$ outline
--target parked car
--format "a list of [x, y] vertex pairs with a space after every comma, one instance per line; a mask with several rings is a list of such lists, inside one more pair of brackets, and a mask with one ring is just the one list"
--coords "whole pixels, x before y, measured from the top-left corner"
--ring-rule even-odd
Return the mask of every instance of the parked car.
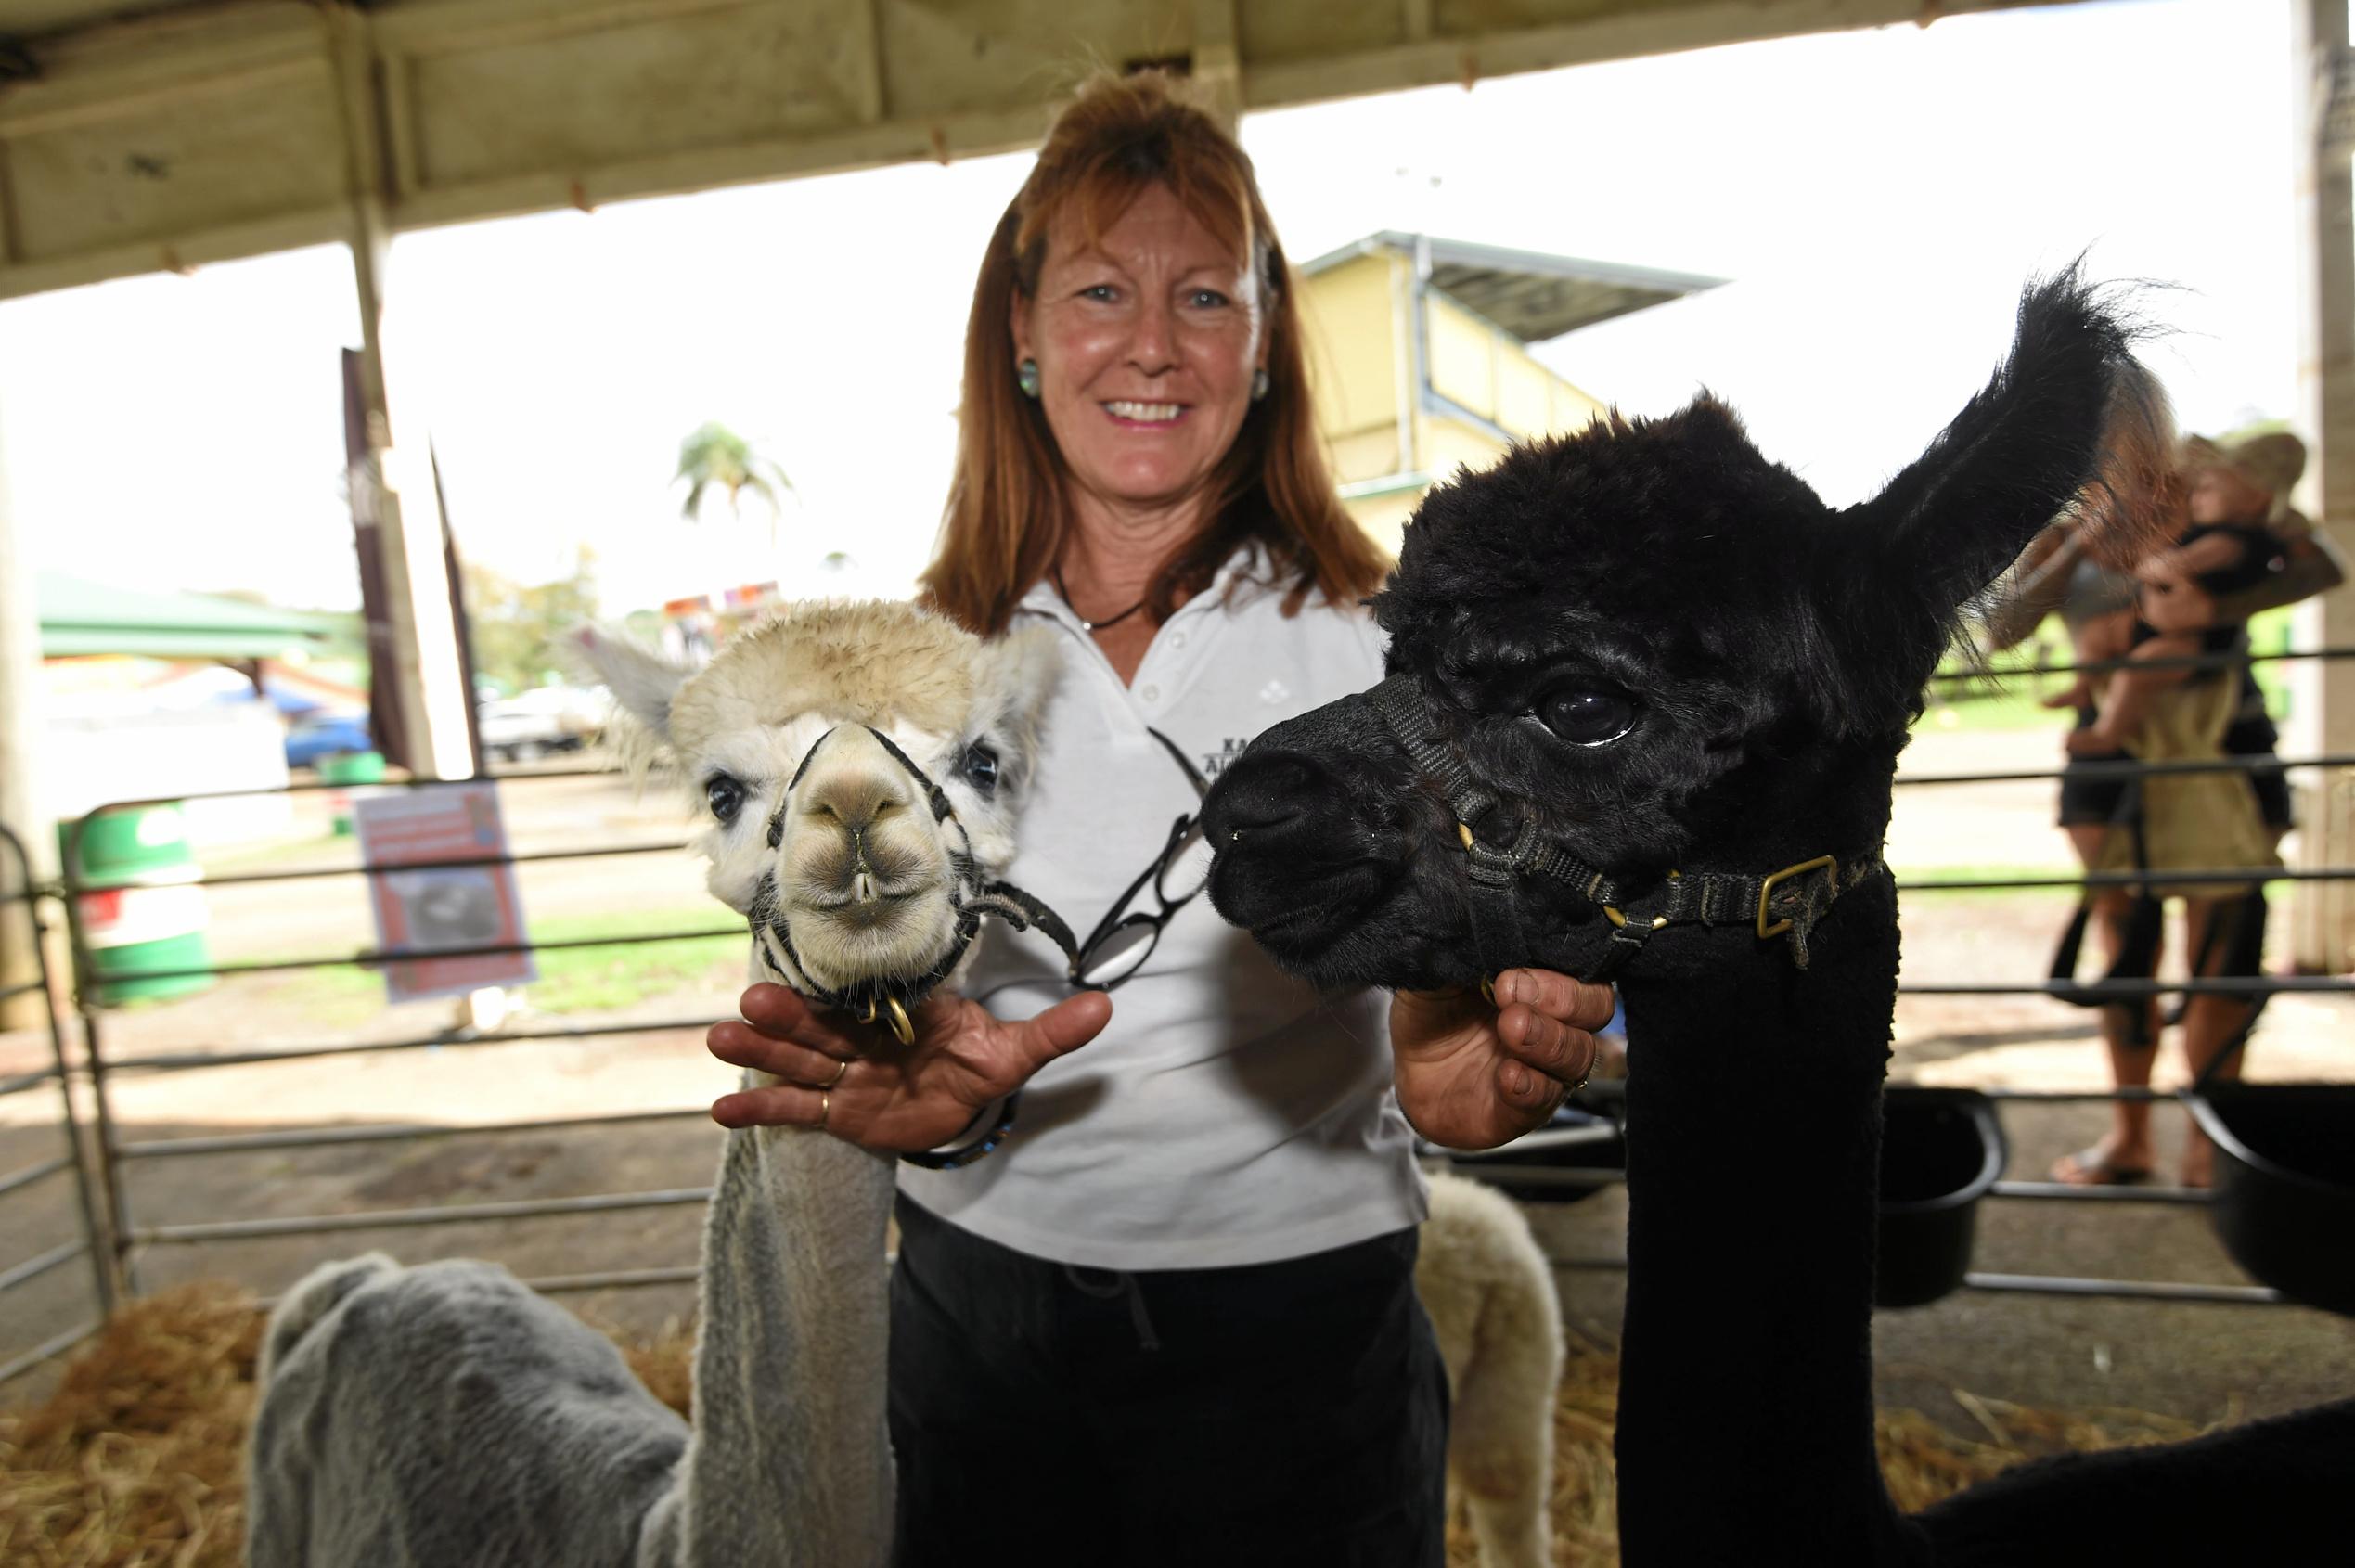
[[376, 750], [367, 713], [315, 711], [296, 719], [289, 728], [285, 742], [285, 757], [289, 768], [315, 767], [322, 759], [334, 754], [364, 752]]
[[550, 752], [576, 750], [588, 744], [600, 731], [605, 707], [600, 694], [556, 685], [527, 691], [511, 698], [482, 702], [477, 708], [477, 726], [485, 756], [508, 761], [529, 761]]

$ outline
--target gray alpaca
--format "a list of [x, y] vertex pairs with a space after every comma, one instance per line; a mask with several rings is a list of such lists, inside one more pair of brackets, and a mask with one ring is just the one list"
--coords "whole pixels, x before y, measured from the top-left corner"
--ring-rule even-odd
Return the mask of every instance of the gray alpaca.
[[[643, 1390], [611, 1343], [492, 1265], [459, 1260], [405, 1269], [380, 1253], [326, 1266], [298, 1282], [271, 1317], [251, 1453], [249, 1562], [253, 1567], [488, 1568], [492, 1565], [879, 1568], [889, 1560], [894, 1482], [886, 1423], [886, 1226], [894, 1185], [893, 1163], [821, 1133], [764, 1127], [729, 1133], [703, 1235], [691, 1428]], [[703, 814], [712, 892], [761, 924], [755, 937], [795, 986], [817, 995], [934, 970], [970, 932], [966, 899], [1011, 858], [1013, 818], [1056, 670], [1050, 634], [984, 643], [940, 619], [898, 603], [802, 607], [731, 643], [696, 675], [604, 637], [583, 639], [609, 686], [676, 762]], [[927, 794], [910, 762], [935, 782], [954, 811], [916, 810]], [[867, 876], [861, 839], [896, 880], [886, 889]]]

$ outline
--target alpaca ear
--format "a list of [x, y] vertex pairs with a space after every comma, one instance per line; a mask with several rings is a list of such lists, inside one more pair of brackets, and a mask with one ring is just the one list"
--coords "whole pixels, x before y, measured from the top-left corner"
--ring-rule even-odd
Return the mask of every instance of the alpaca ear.
[[571, 654], [584, 675], [607, 688], [619, 706], [658, 739], [667, 739], [671, 702], [679, 688], [694, 672], [693, 666], [674, 662], [648, 649], [624, 635], [591, 624], [576, 627], [568, 637]]
[[2066, 512], [2104, 540], [2087, 539], [2098, 552], [2130, 559], [2143, 541], [2162, 533], [2171, 472], [2172, 431], [2164, 395], [2130, 351], [2141, 330], [2074, 267], [2030, 286], [2022, 298], [2012, 353], [1988, 383], [1933, 443], [1876, 497], [1849, 512], [1875, 565], [1868, 591], [1897, 594], [1941, 623], [1996, 578], [2048, 523]]
[[1007, 634], [994, 642], [998, 673], [997, 681], [1006, 694], [1007, 709], [1027, 726], [1036, 726], [1043, 718], [1044, 713], [1062, 673], [1062, 637], [1055, 628], [1035, 624]]
[[1046, 710], [1062, 674], [1062, 634], [1050, 626], [1035, 625], [1010, 632], [984, 644], [982, 672], [982, 711], [999, 716], [996, 725], [1019, 755], [1013, 761], [1016, 780], [1025, 780], [1037, 752]]

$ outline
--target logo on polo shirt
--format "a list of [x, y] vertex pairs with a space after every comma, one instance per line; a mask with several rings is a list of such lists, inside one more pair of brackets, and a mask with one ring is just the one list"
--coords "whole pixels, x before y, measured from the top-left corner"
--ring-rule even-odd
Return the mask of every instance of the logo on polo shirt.
[[1222, 772], [1229, 764], [1241, 755], [1250, 743], [1250, 738], [1223, 737], [1218, 752], [1205, 752], [1201, 754], [1202, 771], [1205, 778], [1214, 778]]

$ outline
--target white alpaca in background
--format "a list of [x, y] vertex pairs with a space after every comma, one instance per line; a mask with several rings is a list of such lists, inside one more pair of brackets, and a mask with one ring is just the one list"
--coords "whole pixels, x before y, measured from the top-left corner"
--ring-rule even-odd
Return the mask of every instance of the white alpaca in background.
[[1465, 1497], [1485, 1568], [1548, 1568], [1553, 1561], [1549, 1503], [1552, 1487], [1553, 1416], [1564, 1356], [1563, 1322], [1551, 1268], [1518, 1205], [1492, 1187], [1450, 1174], [1431, 1174], [1431, 1213], [1421, 1230], [1415, 1284], [1433, 1325], [1452, 1391], [1447, 1461], [1451, 1484]]
[[[886, 1426], [886, 1227], [894, 1163], [818, 1131], [755, 1127], [729, 1133], [703, 1235], [691, 1429], [639, 1386], [611, 1343], [491, 1265], [456, 1261], [404, 1269], [380, 1253], [315, 1270], [281, 1301], [265, 1336], [251, 1456], [249, 1562], [256, 1568], [472, 1568], [485, 1564], [592, 1568], [882, 1568], [890, 1555], [894, 1479]], [[729, 643], [701, 673], [672, 665], [621, 641], [591, 636], [587, 651], [608, 684], [684, 776], [702, 815], [712, 892], [753, 924], [755, 978], [782, 978], [810, 995], [863, 997], [888, 1021], [954, 969], [1013, 850], [1012, 825], [1057, 665], [1050, 632], [983, 642], [939, 618], [896, 603], [802, 606]]]

